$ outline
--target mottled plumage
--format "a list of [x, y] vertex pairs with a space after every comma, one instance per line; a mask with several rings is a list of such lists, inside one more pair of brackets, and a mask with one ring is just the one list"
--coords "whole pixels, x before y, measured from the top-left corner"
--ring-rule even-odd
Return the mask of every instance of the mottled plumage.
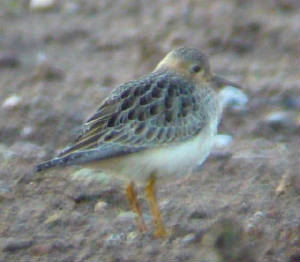
[[[87, 165], [99, 167], [106, 172], [132, 181], [143, 182], [148, 181], [147, 195], [153, 215], [157, 225], [157, 235], [164, 235], [165, 233], [154, 194], [155, 177], [165, 180], [183, 175], [196, 164], [201, 164], [207, 157], [213, 145], [218, 123], [221, 115], [221, 111], [215, 89], [228, 85], [238, 86], [211, 73], [208, 60], [205, 55], [195, 48], [179, 48], [169, 53], [157, 66], [151, 73], [139, 79], [124, 84], [116, 88], [106, 100], [104, 100], [94, 115], [88, 119], [74, 143], [55, 158], [40, 164], [36, 168], [37, 172], [53, 167], [59, 167], [71, 165]], [[141, 212], [136, 199], [132, 182], [127, 189], [127, 195], [134, 209], [139, 215], [141, 224], [145, 227], [141, 216]]]
[[[115, 89], [112, 93], [101, 105], [97, 111], [83, 126], [80, 134], [74, 144], [64, 150], [58, 157], [61, 161], [56, 161], [52, 162], [55, 165], [66, 165], [79, 164], [83, 162], [99, 160], [135, 152], [151, 148], [159, 147], [186, 141], [196, 136], [203, 128], [207, 123], [209, 119], [209, 114], [212, 110], [216, 111], [217, 103], [211, 103], [211, 90], [207, 87], [196, 88], [195, 83], [189, 81], [176, 73], [160, 70], [152, 73], [147, 76], [140, 79], [122, 85]], [[37, 167], [37, 169], [47, 168], [51, 162], [46, 162]], [[83, 150], [85, 154], [84, 158], [79, 157]], [[208, 104], [211, 108], [211, 110], [204, 109]], [[97, 154], [103, 149], [106, 154]]]

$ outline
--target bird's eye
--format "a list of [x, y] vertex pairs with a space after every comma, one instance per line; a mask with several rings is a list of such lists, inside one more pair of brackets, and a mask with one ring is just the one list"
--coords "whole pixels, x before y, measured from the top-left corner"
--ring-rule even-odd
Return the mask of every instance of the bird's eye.
[[200, 67], [202, 66], [196, 65], [192, 67], [192, 71], [195, 73], [196, 73], [200, 72], [202, 68]]

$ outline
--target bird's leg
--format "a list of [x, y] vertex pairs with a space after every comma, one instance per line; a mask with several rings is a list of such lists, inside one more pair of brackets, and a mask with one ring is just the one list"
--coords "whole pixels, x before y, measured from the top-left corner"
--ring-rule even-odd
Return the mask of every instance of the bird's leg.
[[161, 213], [158, 204], [156, 196], [155, 188], [156, 178], [154, 174], [151, 174], [148, 180], [148, 181], [145, 191], [146, 189], [146, 195], [149, 205], [153, 220], [154, 223], [156, 228], [155, 235], [157, 237], [165, 237], [167, 236], [167, 232], [165, 229]]
[[138, 216], [137, 221], [138, 227], [140, 231], [148, 231], [148, 229], [143, 218], [141, 209], [138, 201], [137, 196], [135, 189], [135, 185], [134, 182], [130, 182], [127, 187], [126, 190], [126, 194], [129, 202], [133, 211], [137, 213]]

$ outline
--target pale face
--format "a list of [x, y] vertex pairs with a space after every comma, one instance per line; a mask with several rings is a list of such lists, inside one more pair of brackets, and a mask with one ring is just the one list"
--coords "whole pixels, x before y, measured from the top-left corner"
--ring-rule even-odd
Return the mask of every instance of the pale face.
[[200, 86], [204, 83], [211, 83], [213, 88], [219, 89], [227, 86], [231, 86], [237, 88], [241, 88], [241, 86], [216, 75], [211, 72], [209, 62], [206, 56], [198, 50], [193, 48], [186, 48], [182, 47], [172, 51], [168, 53], [165, 57], [157, 66], [154, 71], [161, 70], [168, 70], [173, 71], [186, 77], [192, 81], [196, 82]]
[[196, 82], [205, 82], [210, 81], [211, 77], [210, 69], [208, 61], [206, 57], [200, 51], [193, 49], [187, 49], [181, 48], [170, 52], [166, 56], [157, 66], [155, 69], [155, 71], [162, 69], [170, 70], [180, 74]]

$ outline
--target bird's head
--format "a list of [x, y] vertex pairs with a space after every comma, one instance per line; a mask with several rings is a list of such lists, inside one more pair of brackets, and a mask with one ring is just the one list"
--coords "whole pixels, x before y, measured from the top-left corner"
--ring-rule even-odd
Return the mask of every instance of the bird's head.
[[182, 75], [187, 78], [195, 82], [200, 85], [204, 83], [211, 83], [217, 90], [226, 86], [230, 86], [238, 88], [242, 88], [239, 85], [227, 80], [212, 73], [207, 56], [197, 49], [194, 48], [180, 47], [168, 53], [160, 63], [156, 67], [154, 71], [162, 70], [166, 70], [175, 72]]

